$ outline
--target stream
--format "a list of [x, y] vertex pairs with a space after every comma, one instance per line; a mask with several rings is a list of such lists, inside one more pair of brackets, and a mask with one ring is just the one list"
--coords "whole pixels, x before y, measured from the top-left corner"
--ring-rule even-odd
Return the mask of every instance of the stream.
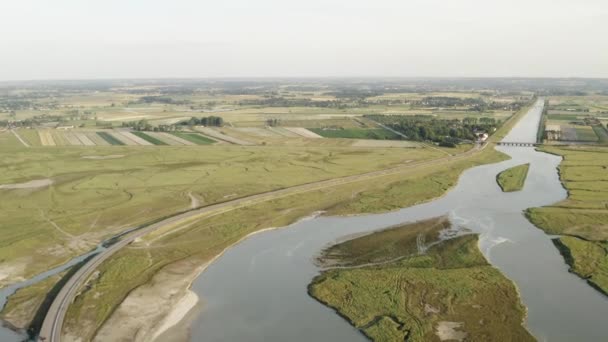
[[[522, 213], [527, 208], [548, 205], [567, 198], [567, 193], [561, 185], [557, 171], [561, 157], [535, 151], [532, 147], [498, 146], [498, 150], [512, 157], [508, 161], [472, 168], [462, 174], [457, 185], [444, 196], [431, 202], [388, 213], [345, 217], [315, 217], [302, 220], [285, 228], [255, 234], [229, 249], [203, 272], [192, 285], [192, 289], [201, 299], [203, 309], [190, 326], [191, 341], [366, 341], [365, 337], [332, 310], [307, 295], [307, 286], [320, 269], [313, 264], [313, 259], [325, 247], [347, 236], [447, 214], [454, 225], [468, 228], [480, 235], [479, 246], [489, 261], [515, 283], [520, 291], [524, 305], [528, 308], [527, 327], [539, 341], [603, 341], [607, 335], [603, 321], [608, 315], [608, 299], [571, 273], [549, 236], [531, 224]], [[543, 107], [543, 99], [536, 103], [503, 140], [510, 142], [535, 142]], [[524, 189], [518, 192], [503, 193], [495, 182], [496, 175], [504, 169], [530, 162], [530, 169]]]

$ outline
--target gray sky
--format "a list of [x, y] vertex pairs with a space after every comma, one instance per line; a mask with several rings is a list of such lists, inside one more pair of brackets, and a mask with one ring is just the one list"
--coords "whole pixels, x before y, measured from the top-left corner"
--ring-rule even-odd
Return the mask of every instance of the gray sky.
[[553, 77], [608, 77], [608, 0], [598, 0], [277, 0], [0, 0], [0, 80], [41, 79], [192, 77], [244, 77], [403, 76], [490, 77], [494, 76]]

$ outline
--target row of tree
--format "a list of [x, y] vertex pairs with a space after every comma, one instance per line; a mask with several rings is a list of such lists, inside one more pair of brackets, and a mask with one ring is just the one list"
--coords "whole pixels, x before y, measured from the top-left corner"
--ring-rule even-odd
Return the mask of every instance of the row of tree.
[[181, 126], [173, 124], [163, 124], [156, 126], [151, 125], [147, 120], [142, 119], [138, 121], [124, 122], [122, 123], [122, 127], [128, 127], [134, 130], [139, 131], [147, 131], [164, 132], [177, 131], [181, 130]]
[[223, 118], [215, 116], [210, 116], [206, 117], [202, 117], [198, 118], [196, 117], [192, 117], [188, 120], [184, 121], [179, 122], [180, 125], [197, 126], [197, 125], [208, 126], [220, 127], [224, 125], [224, 121]]
[[432, 141], [447, 146], [452, 146], [461, 141], [475, 141], [477, 138], [477, 134], [483, 132], [488, 134], [494, 131], [499, 123], [494, 118], [466, 118], [462, 120], [456, 119], [439, 119], [432, 117], [418, 116], [370, 115], [366, 117], [383, 124], [407, 136], [409, 140], [420, 141]]

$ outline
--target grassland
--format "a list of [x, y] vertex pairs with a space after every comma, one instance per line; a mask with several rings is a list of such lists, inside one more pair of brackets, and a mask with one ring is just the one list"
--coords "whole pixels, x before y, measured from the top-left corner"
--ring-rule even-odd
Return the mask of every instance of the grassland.
[[528, 172], [530, 164], [523, 164], [508, 169], [502, 172], [497, 175], [497, 182], [501, 188], [503, 192], [510, 192], [519, 191], [523, 189]]
[[71, 148], [66, 147], [5, 150], [1, 155], [0, 184], [15, 184], [37, 179], [53, 179], [53, 185], [45, 188], [13, 190], [0, 190], [0, 211], [9, 214], [0, 216], [0, 222], [3, 238], [0, 248], [0, 259], [5, 261], [3, 272], [7, 275], [0, 283], [5, 283], [17, 278], [30, 276], [64, 261], [75, 254], [81, 253], [112, 233], [188, 208], [191, 201], [187, 193], [197, 197], [202, 204], [216, 203], [229, 199], [305, 183], [386, 168], [409, 162], [442, 157], [441, 153], [428, 149], [397, 149], [269, 147], [262, 149], [225, 146], [180, 148], [172, 147], [137, 149], [126, 146]]
[[545, 147], [545, 151], [565, 157], [559, 168], [562, 183], [568, 191], [569, 195], [567, 199], [552, 206], [528, 209], [527, 215], [531, 222], [548, 233], [554, 235], [563, 235], [553, 240], [573, 272], [585, 279], [594, 287], [604, 293], [608, 294], [608, 234], [608, 148], [588, 146], [584, 147]]
[[[533, 341], [534, 339], [522, 325], [525, 313], [515, 286], [496, 269], [489, 265], [478, 249], [476, 235], [466, 235], [439, 242], [438, 232], [448, 224], [445, 219], [434, 219], [377, 232], [330, 247], [321, 258], [329, 257], [328, 262], [361, 267], [330, 269], [317, 276], [309, 286], [309, 293], [319, 301], [333, 308], [353, 325], [374, 341], [437, 341], [441, 340], [502, 341]], [[432, 243], [426, 252], [420, 252], [420, 236], [424, 236]], [[370, 261], [394, 260], [396, 256], [402, 259], [374, 265], [365, 265]], [[396, 241], [387, 249], [384, 244], [389, 241]]]

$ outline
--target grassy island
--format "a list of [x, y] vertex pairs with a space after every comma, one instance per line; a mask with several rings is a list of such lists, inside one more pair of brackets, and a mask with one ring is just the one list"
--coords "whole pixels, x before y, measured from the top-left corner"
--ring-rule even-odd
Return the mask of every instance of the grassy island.
[[527, 176], [530, 164], [523, 164], [508, 169], [498, 174], [497, 181], [503, 192], [511, 192], [520, 191], [523, 187], [525, 183]]
[[310, 295], [334, 309], [373, 341], [505, 340], [530, 341], [535, 340], [522, 325], [526, 313], [514, 284], [488, 263], [477, 247], [478, 235], [469, 234], [443, 240], [440, 234], [450, 226], [447, 218], [436, 218], [381, 231], [353, 239], [328, 248], [321, 255], [319, 262], [324, 265], [338, 265], [343, 267], [326, 270], [314, 279], [309, 288]]

